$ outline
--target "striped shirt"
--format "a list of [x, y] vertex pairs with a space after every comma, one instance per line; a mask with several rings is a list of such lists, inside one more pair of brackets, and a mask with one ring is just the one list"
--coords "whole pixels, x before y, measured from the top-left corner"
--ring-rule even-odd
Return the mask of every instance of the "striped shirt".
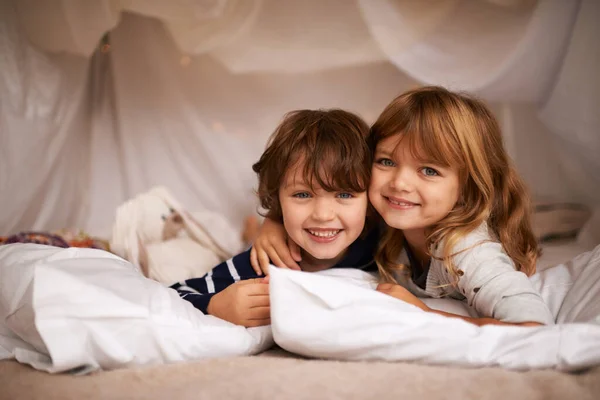
[[[250, 248], [215, 267], [203, 277], [190, 279], [172, 285], [171, 288], [176, 290], [181, 298], [191, 302], [194, 306], [205, 314], [207, 314], [208, 305], [212, 297], [237, 281], [263, 277], [265, 275], [258, 275], [251, 266], [250, 255]], [[331, 268], [356, 268], [368, 271], [377, 271], [374, 256], [379, 239], [379, 233], [377, 229], [373, 229], [366, 235], [360, 237], [350, 245], [344, 258]]]

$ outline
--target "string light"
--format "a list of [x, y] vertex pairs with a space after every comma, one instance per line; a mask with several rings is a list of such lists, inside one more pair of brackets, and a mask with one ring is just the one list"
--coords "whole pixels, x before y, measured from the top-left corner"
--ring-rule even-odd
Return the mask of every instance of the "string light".
[[216, 121], [212, 123], [212, 128], [214, 132], [223, 132], [224, 130], [224, 125], [220, 122]]
[[180, 58], [180, 65], [185, 68], [189, 66], [192, 60], [190, 59], [192, 58], [187, 55], [185, 55]]

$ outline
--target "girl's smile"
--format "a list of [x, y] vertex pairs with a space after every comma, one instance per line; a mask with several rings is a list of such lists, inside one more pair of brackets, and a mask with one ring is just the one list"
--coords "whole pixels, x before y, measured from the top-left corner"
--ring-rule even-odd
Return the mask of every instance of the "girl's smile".
[[425, 229], [442, 220], [454, 208], [459, 196], [459, 179], [457, 170], [446, 166], [437, 165], [432, 162], [424, 162], [413, 155], [405, 142], [399, 139], [398, 135], [393, 135], [379, 142], [376, 149], [369, 192], [369, 197], [372, 204], [389, 226], [402, 230]]

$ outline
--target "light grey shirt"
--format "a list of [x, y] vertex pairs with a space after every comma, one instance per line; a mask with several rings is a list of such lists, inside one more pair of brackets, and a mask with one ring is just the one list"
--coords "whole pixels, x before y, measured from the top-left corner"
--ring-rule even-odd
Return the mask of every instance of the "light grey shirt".
[[[514, 263], [504, 251], [501, 244], [491, 236], [487, 224], [483, 224], [460, 240], [453, 250], [453, 261], [458, 270], [463, 272], [456, 285], [444, 266], [441, 259], [443, 243], [433, 250], [425, 289], [420, 288], [412, 280], [409, 273], [402, 271], [395, 274], [397, 281], [417, 296], [438, 298], [447, 297], [465, 301], [483, 317], [491, 317], [502, 321], [515, 323], [526, 322], [537, 322], [548, 325], [555, 324], [550, 310], [532, 284], [526, 274], [516, 270]], [[409, 260], [405, 249], [398, 258], [401, 264], [409, 265]]]

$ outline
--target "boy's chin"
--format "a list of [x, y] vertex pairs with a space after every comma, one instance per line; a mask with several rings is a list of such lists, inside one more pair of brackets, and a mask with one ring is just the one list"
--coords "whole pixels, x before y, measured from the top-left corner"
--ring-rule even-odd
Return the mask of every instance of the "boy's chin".
[[305, 272], [317, 272], [329, 269], [333, 266], [332, 265], [330, 266], [326, 265], [328, 266], [315, 266], [301, 267], [301, 270]]
[[337, 252], [325, 252], [318, 254], [310, 254], [304, 250], [301, 265], [301, 270], [308, 272], [316, 272], [331, 268], [339, 262], [344, 255], [345, 251]]

